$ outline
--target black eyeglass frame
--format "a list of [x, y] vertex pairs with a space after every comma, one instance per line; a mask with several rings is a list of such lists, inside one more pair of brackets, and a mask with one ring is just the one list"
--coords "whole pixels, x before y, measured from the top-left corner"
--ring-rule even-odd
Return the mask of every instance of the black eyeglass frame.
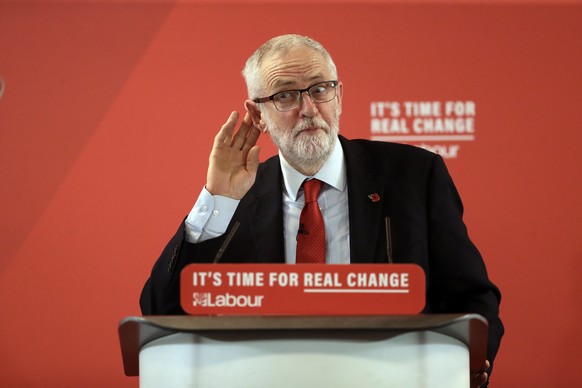
[[[324, 103], [328, 102], [332, 100], [336, 97], [337, 93], [336, 87], [340, 84], [338, 80], [330, 80], [326, 81], [318, 82], [306, 88], [302, 89], [284, 90], [267, 97], [257, 98], [253, 100], [256, 103], [262, 103], [272, 101], [275, 107], [278, 111], [282, 111], [276, 106], [278, 105], [274, 102], [274, 97], [282, 93], [299, 92], [299, 104], [296, 106], [287, 110], [282, 110], [285, 111], [290, 111], [297, 108], [300, 104], [301, 98], [303, 93], [307, 93], [310, 97], [315, 103]], [[312, 94], [308, 91], [317, 85], [330, 83], [335, 92], [333, 97], [326, 101], [317, 101], [310, 95]]]

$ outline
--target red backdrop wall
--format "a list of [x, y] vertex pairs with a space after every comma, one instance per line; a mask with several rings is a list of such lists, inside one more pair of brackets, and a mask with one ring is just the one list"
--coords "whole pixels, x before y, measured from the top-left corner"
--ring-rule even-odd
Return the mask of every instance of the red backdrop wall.
[[[285, 2], [109, 1], [0, 1], [0, 76], [5, 86], [0, 95], [0, 211], [0, 380], [3, 386], [41, 387], [54, 386], [137, 387], [137, 378], [124, 377], [116, 329], [120, 318], [139, 314], [138, 295], [154, 261], [203, 186], [212, 137], [233, 110], [242, 110], [246, 90], [239, 70], [255, 48], [270, 37], [287, 32], [311, 35], [326, 45], [336, 60], [344, 87], [343, 135], [409, 142], [443, 152], [466, 206], [466, 222], [488, 265], [491, 276], [503, 291], [502, 314], [507, 330], [497, 361], [493, 380], [498, 387], [572, 386], [580, 381], [577, 366], [582, 359], [580, 334], [582, 282], [581, 206], [582, 86], [582, 3], [527, 1], [369, 2]], [[261, 138], [263, 160], [275, 152], [267, 136]], [[453, 132], [439, 133], [438, 124], [453, 119]], [[460, 102], [461, 110], [446, 113], [447, 102]]]

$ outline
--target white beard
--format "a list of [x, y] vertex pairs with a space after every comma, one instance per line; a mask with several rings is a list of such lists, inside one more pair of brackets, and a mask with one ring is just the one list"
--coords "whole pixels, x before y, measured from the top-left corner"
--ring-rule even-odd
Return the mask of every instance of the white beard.
[[[273, 141], [289, 164], [306, 175], [314, 175], [327, 160], [333, 151], [339, 130], [339, 110], [336, 108], [333, 120], [329, 125], [325, 120], [318, 118], [305, 118], [298, 123], [291, 131], [286, 131], [276, 126], [269, 116], [266, 112], [262, 112], [263, 119], [266, 124]], [[319, 128], [316, 133], [302, 133], [305, 129], [315, 127]]]

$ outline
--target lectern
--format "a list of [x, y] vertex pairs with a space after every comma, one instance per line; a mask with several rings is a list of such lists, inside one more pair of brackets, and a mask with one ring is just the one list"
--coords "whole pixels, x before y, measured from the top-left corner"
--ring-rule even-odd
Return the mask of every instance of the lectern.
[[129, 376], [139, 376], [141, 388], [157, 387], [222, 388], [231, 387], [324, 388], [387, 387], [428, 388], [432, 387], [469, 388], [470, 370], [477, 371], [483, 367], [486, 357], [487, 335], [487, 321], [482, 316], [474, 314], [442, 315], [368, 316], [159, 316], [129, 317], [121, 321], [119, 331], [125, 373]]

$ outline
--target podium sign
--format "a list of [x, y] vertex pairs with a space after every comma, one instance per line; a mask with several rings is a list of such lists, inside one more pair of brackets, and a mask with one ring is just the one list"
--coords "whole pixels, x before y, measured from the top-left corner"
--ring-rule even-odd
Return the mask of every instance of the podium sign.
[[416, 314], [423, 309], [425, 302], [425, 275], [421, 267], [413, 264], [396, 264], [388, 265], [366, 264], [335, 265], [325, 264], [190, 264], [184, 268], [181, 274], [181, 304], [184, 311], [191, 315], [379, 315]]

